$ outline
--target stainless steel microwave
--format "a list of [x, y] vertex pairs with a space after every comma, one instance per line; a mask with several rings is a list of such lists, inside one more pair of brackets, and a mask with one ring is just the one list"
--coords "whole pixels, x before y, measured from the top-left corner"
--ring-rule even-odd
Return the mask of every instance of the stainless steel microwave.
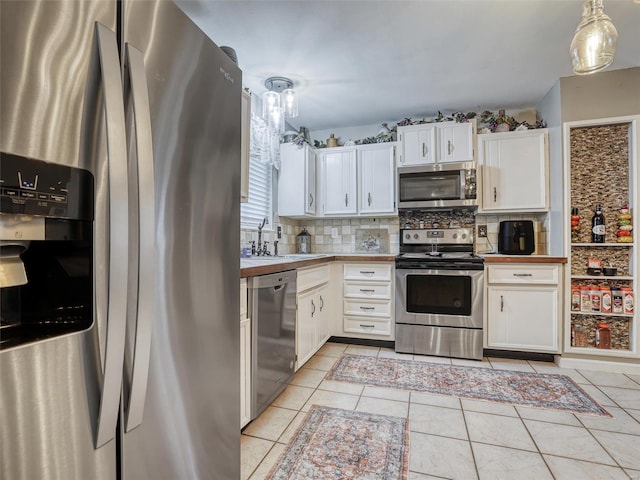
[[398, 208], [413, 209], [474, 206], [478, 206], [477, 193], [476, 164], [472, 161], [462, 163], [451, 163], [404, 167], [398, 167]]

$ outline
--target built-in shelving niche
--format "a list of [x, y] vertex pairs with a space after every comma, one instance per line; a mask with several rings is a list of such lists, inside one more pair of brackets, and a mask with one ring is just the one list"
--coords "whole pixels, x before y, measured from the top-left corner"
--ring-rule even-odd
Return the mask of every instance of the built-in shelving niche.
[[[568, 190], [566, 208], [567, 237], [569, 234], [569, 216], [572, 208], [578, 208], [581, 218], [580, 231], [567, 241], [570, 274], [567, 281], [565, 296], [570, 299], [572, 286], [593, 285], [615, 287], [632, 287], [637, 293], [637, 238], [632, 244], [616, 243], [617, 215], [622, 204], [628, 204], [634, 216], [634, 236], [639, 235], [637, 217], [640, 212], [634, 210], [637, 185], [632, 168], [637, 134], [637, 118], [628, 116], [628, 119], [611, 119], [610, 124], [606, 120], [599, 122], [573, 122], [565, 125], [565, 155], [569, 160], [566, 170]], [[575, 354], [622, 356], [634, 356], [638, 353], [636, 316], [630, 315], [570, 312], [570, 300], [567, 304], [567, 318], [565, 332], [565, 351]], [[606, 222], [605, 244], [591, 244], [591, 219], [597, 204], [602, 206]], [[611, 265], [618, 269], [616, 277], [592, 276], [586, 273], [588, 258], [599, 258], [604, 265]], [[611, 350], [603, 350], [595, 348], [596, 327], [600, 323], [608, 323], [611, 328]], [[588, 348], [571, 347], [570, 331], [572, 326], [582, 326], [586, 331]]]

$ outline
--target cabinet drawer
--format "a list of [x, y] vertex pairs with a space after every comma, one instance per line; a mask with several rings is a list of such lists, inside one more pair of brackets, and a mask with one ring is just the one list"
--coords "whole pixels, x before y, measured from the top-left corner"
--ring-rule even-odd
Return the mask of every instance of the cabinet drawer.
[[389, 282], [372, 283], [358, 282], [349, 280], [345, 280], [343, 286], [343, 294], [345, 298], [361, 298], [382, 299], [386, 300], [391, 299], [391, 283]]
[[240, 282], [240, 318], [242, 319], [247, 317], [247, 282], [246, 278], [242, 278]]
[[391, 323], [390, 319], [380, 321], [379, 319], [361, 318], [354, 316], [345, 316], [343, 328], [344, 332], [360, 333], [382, 335], [390, 335], [391, 331]]
[[314, 287], [328, 282], [330, 277], [329, 265], [325, 265], [318, 267], [314, 267], [303, 269], [297, 269], [297, 293], [302, 292]]
[[391, 300], [382, 301], [349, 299], [344, 299], [344, 315], [354, 315], [370, 317], [391, 317]]
[[488, 283], [493, 284], [497, 283], [522, 284], [558, 284], [559, 280], [559, 267], [556, 265], [527, 265], [522, 264], [518, 265], [487, 266], [488, 279]]
[[392, 264], [344, 264], [344, 280], [366, 280], [389, 281], [391, 278]]

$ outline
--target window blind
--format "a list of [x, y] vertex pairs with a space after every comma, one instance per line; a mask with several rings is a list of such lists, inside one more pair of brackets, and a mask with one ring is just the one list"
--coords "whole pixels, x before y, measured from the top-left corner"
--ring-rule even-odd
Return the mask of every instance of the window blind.
[[261, 163], [259, 155], [251, 151], [249, 162], [249, 183], [248, 202], [241, 204], [241, 228], [255, 228], [262, 223], [263, 218], [267, 218], [270, 226], [272, 223], [272, 172], [273, 168], [271, 164]]

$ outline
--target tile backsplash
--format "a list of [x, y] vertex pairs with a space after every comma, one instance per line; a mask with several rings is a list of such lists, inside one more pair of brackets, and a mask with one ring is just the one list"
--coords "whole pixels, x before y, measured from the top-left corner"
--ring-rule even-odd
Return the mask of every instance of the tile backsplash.
[[549, 216], [547, 213], [531, 214], [505, 214], [497, 215], [477, 214], [476, 219], [476, 225], [487, 225], [487, 237], [483, 238], [477, 237], [477, 230], [475, 245], [476, 253], [480, 253], [497, 252], [498, 242], [499, 222], [507, 220], [533, 220], [536, 250], [532, 253], [535, 255], [546, 255], [549, 251], [548, 246]]
[[[369, 251], [375, 253], [386, 253], [397, 254], [399, 242], [399, 221], [397, 217], [387, 218], [362, 218], [340, 219], [327, 218], [319, 219], [294, 219], [282, 217], [276, 217], [272, 229], [263, 231], [263, 240], [269, 241], [269, 249], [273, 254], [273, 241], [277, 239], [277, 226], [282, 226], [282, 237], [279, 241], [278, 249], [280, 254], [287, 254], [296, 253], [296, 238], [304, 225], [311, 236], [311, 253], [365, 253]], [[256, 229], [241, 229], [241, 247], [249, 246], [253, 240], [257, 242], [258, 233]], [[369, 250], [364, 247], [363, 241], [369, 245]]]
[[[263, 239], [269, 242], [269, 249], [273, 254], [273, 241], [277, 239], [277, 226], [282, 227], [282, 236], [279, 242], [278, 249], [280, 255], [296, 253], [296, 238], [304, 225], [311, 236], [311, 253], [384, 253], [399, 254], [399, 228], [446, 228], [452, 225], [473, 228], [478, 224], [487, 225], [487, 238], [479, 238], [476, 231], [475, 248], [477, 253], [497, 252], [499, 223], [504, 220], [533, 220], [536, 248], [534, 254], [542, 255], [548, 253], [549, 215], [545, 213], [535, 214], [521, 214], [499, 215], [477, 214], [472, 210], [462, 210], [452, 212], [435, 212], [421, 211], [401, 212], [399, 217], [334, 219], [335, 218], [309, 219], [294, 219], [275, 216], [273, 227], [267, 226], [262, 235]], [[241, 247], [249, 246], [258, 236], [257, 229], [241, 229]]]

